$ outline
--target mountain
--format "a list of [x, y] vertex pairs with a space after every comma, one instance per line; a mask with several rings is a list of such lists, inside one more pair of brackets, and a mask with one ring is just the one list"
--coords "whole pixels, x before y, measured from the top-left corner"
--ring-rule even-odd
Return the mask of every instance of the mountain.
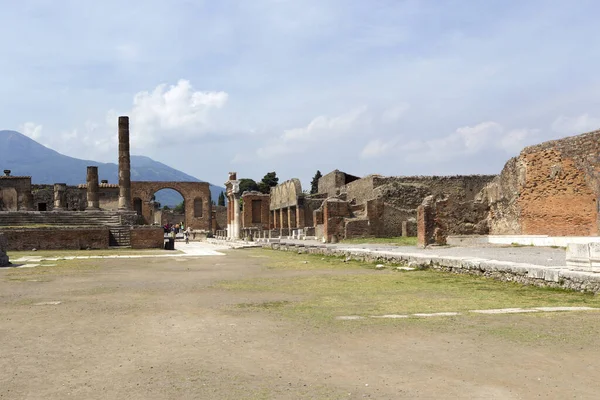
[[[111, 183], [118, 183], [118, 165], [113, 163], [101, 163], [91, 160], [75, 158], [63, 155], [38, 143], [34, 140], [16, 131], [2, 130], [0, 134], [0, 170], [10, 169], [13, 176], [31, 176], [33, 184], [42, 184], [65, 183], [69, 185], [76, 185], [86, 182], [86, 167], [90, 165], [98, 166], [99, 180], [107, 179]], [[135, 181], [187, 181], [204, 182], [199, 179], [144, 156], [137, 156], [131, 155], [131, 179]], [[162, 191], [157, 195], [157, 199], [161, 204], [173, 206], [180, 202], [181, 198], [178, 194], [168, 191]], [[210, 184], [211, 197], [216, 202], [221, 191], [226, 188]]]

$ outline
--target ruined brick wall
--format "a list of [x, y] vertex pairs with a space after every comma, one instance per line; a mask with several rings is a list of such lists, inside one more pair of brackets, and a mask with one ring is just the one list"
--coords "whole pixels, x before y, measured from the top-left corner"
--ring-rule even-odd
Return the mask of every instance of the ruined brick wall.
[[140, 208], [144, 223], [151, 224], [153, 219], [153, 209], [152, 196], [158, 191], [162, 189], [172, 189], [176, 191], [184, 198], [185, 210], [185, 226], [190, 226], [192, 229], [210, 231], [212, 227], [212, 204], [209, 183], [205, 182], [165, 182], [131, 181], [131, 191], [132, 209]]
[[348, 201], [352, 201], [357, 204], [364, 203], [368, 200], [374, 199], [376, 197], [374, 191], [374, 179], [379, 176], [375, 175], [369, 175], [369, 176], [356, 180], [340, 188], [340, 192], [345, 193]]
[[[118, 202], [119, 196], [119, 186], [116, 184], [112, 184], [100, 183], [98, 195], [99, 199], [99, 205], [101, 209], [106, 210], [118, 210], [119, 208]], [[84, 197], [87, 201], [86, 193], [84, 190]]]
[[269, 210], [270, 204], [270, 195], [257, 192], [246, 192], [242, 195], [243, 207], [241, 214], [242, 228], [248, 228], [252, 227], [267, 230], [269, 229], [269, 222], [270, 214]]
[[41, 250], [47, 250], [70, 249], [77, 250], [90, 248], [91, 249], [105, 249], [109, 247], [109, 231], [108, 227], [79, 228], [68, 228], [53, 227], [49, 228], [30, 228], [6, 229], [2, 231], [8, 241], [7, 250], [17, 251], [22, 250], [30, 250], [34, 248]]
[[32, 202], [31, 185], [31, 176], [0, 176], [0, 211], [12, 211], [31, 210], [33, 206]]
[[434, 244], [442, 245], [446, 244], [446, 237], [452, 235], [483, 235], [489, 233], [489, 229], [487, 217], [489, 210], [487, 202], [472, 200], [464, 200], [457, 196], [443, 194], [429, 196], [425, 198], [421, 206], [417, 207], [417, 231], [418, 245], [423, 247], [427, 245]]
[[417, 208], [426, 196], [444, 194], [451, 195], [462, 201], [474, 200], [479, 192], [497, 176], [495, 175], [467, 175], [459, 176], [428, 176], [384, 177], [374, 177], [375, 197], [383, 198], [387, 202], [399, 208]]
[[6, 253], [8, 245], [6, 236], [2, 233], [0, 233], [0, 268], [9, 264], [9, 259]]
[[219, 230], [223, 230], [227, 229], [227, 206], [213, 206], [213, 232]]
[[160, 249], [164, 248], [164, 231], [162, 227], [152, 226], [137, 226], [131, 228], [130, 233], [131, 248], [136, 249], [146, 249], [155, 248]]
[[318, 182], [318, 193], [326, 195], [328, 197], [332, 197], [336, 196], [340, 193], [340, 189], [345, 185], [350, 183], [361, 178], [342, 172], [337, 169], [321, 177]]
[[[32, 186], [33, 206], [34, 210], [40, 210], [45, 207], [47, 211], [52, 211], [54, 208], [54, 185], [42, 184], [36, 184]], [[67, 186], [66, 194], [67, 200], [66, 209], [70, 211], [82, 211], [86, 209], [87, 204], [86, 189], [75, 186]]]
[[594, 236], [599, 234], [598, 201], [600, 194], [600, 130], [589, 133], [543, 143], [525, 148], [517, 158], [509, 160], [499, 177], [482, 191], [482, 196], [490, 202], [489, 222], [491, 234], [544, 234], [554, 236]]
[[352, 216], [348, 203], [337, 199], [329, 199], [324, 202], [323, 209], [323, 235], [329, 243], [332, 239], [332, 235], [340, 239], [344, 238], [345, 232], [345, 219]]
[[167, 224], [174, 225], [179, 224], [184, 221], [184, 227], [185, 225], [185, 214], [181, 213], [177, 213], [172, 210], [162, 210], [161, 213], [161, 226], [163, 226]]
[[[316, 226], [314, 216], [316, 211], [320, 209], [325, 199], [315, 198], [303, 198], [299, 200], [299, 205], [298, 207], [300, 212], [304, 211], [304, 227], [312, 227]], [[322, 215], [321, 217], [321, 224], [322, 222]]]

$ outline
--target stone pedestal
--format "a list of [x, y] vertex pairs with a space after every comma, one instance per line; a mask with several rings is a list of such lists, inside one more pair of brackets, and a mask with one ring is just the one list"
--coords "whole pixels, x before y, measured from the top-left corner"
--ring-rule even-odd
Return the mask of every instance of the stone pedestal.
[[99, 210], [99, 194], [98, 171], [98, 167], [94, 166], [87, 166], [87, 206], [86, 211], [94, 211]]
[[66, 193], [67, 187], [66, 183], [55, 183], [54, 186], [54, 210], [57, 211], [65, 210], [67, 207]]
[[126, 116], [121, 116], [118, 120], [119, 157], [119, 169], [118, 173], [119, 177], [119, 193], [118, 206], [119, 210], [132, 210], [131, 189], [130, 166], [130, 153], [129, 130], [129, 118]]

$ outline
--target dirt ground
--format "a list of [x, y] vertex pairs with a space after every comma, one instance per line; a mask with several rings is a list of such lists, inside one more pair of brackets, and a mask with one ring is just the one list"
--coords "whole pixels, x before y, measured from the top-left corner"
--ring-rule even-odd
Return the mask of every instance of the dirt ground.
[[[126, 259], [82, 261], [46, 274], [10, 269], [0, 271], [0, 398], [7, 399], [394, 399], [434, 398], [495, 399], [565, 398], [597, 399], [600, 392], [598, 373], [600, 365], [600, 312], [579, 313], [556, 313], [551, 316], [517, 315], [462, 316], [454, 318], [322, 322], [291, 318], [268, 308], [242, 306], [248, 304], [270, 304], [299, 300], [289, 293], [232, 291], [218, 287], [219, 281], [306, 274], [306, 271], [281, 271], [265, 268], [263, 257], [249, 257], [245, 250], [229, 251], [226, 256], [162, 259]], [[542, 333], [561, 325], [581, 332], [582, 340], [533, 340], [511, 336], [509, 328], [533, 325]], [[379, 273], [371, 270], [348, 270], [335, 273]]]

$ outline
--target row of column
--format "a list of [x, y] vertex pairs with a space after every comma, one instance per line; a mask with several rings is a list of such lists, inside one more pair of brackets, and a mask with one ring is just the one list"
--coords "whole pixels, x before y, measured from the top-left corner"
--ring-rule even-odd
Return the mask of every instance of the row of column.
[[293, 207], [284, 208], [277, 210], [270, 210], [271, 216], [271, 224], [273, 229], [293, 229], [297, 228], [299, 224], [298, 222], [297, 207], [293, 206]]

